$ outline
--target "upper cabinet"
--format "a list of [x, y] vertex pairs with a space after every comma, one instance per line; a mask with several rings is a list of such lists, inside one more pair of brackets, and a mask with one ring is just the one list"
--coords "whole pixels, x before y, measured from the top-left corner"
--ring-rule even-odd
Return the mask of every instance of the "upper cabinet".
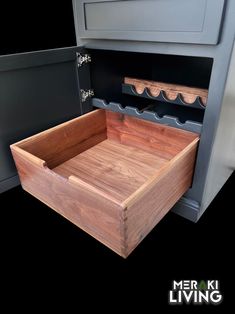
[[129, 0], [117, 1], [101, 0], [87, 0], [87, 1], [73, 0], [77, 37], [83, 39], [102, 39], [125, 40], [161, 42], [184, 43], [207, 44], [218, 44], [222, 20], [225, 0]]

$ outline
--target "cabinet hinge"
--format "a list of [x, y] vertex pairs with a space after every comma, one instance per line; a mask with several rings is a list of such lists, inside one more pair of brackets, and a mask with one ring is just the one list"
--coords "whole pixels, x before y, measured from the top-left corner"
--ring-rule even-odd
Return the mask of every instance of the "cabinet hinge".
[[81, 98], [82, 102], [84, 102], [89, 98], [93, 97], [94, 95], [94, 90], [90, 89], [86, 90], [82, 89], [80, 90], [81, 94]]
[[76, 54], [77, 56], [77, 61], [78, 67], [84, 66], [83, 65], [91, 62], [91, 56], [88, 54], [84, 54], [78, 53]]

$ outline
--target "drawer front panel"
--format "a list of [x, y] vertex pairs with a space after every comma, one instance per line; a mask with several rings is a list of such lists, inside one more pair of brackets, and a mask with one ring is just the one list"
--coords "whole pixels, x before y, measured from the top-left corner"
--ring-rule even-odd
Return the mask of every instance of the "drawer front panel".
[[224, 0], [159, 0], [145, 1], [141, 0], [123, 1], [82, 1], [74, 0], [74, 7], [75, 19], [77, 23], [78, 35], [81, 38], [108, 39], [129, 40], [186, 43], [217, 44], [218, 40], [224, 5]]

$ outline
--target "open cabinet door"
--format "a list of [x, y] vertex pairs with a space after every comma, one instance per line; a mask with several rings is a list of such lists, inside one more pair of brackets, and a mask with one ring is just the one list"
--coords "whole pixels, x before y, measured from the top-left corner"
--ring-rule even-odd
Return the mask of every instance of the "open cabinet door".
[[80, 88], [89, 89], [89, 83], [88, 66], [83, 66], [78, 68], [78, 59], [81, 48], [74, 48], [69, 48], [27, 53], [10, 55], [0, 57], [0, 166], [0, 193], [18, 184], [18, 178], [15, 166], [10, 151], [9, 145], [19, 140], [32, 135], [60, 123], [68, 120], [90, 110], [89, 103], [87, 99], [82, 106]]

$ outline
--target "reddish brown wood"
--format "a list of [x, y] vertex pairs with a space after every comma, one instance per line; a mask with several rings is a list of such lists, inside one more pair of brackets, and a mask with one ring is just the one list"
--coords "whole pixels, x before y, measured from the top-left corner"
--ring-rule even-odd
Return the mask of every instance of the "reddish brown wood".
[[109, 111], [106, 112], [107, 122], [107, 137], [112, 140], [114, 140], [126, 145], [139, 148], [148, 152], [153, 153], [159, 157], [169, 160], [175, 156], [187, 146], [193, 140], [199, 136], [193, 133], [159, 124], [153, 123], [126, 115]]
[[118, 114], [96, 110], [91, 113], [68, 122], [12, 145], [11, 148], [23, 188], [97, 239], [122, 256], [127, 257], [130, 253], [187, 190], [191, 183], [198, 139], [198, 135], [188, 132]]
[[53, 169], [57, 173], [67, 178], [71, 177], [71, 173], [76, 177], [93, 187], [100, 190], [118, 203], [121, 203], [139, 188], [149, 177], [166, 163], [166, 159], [158, 158], [156, 155], [148, 153], [137, 148], [120, 144], [110, 140], [105, 140], [84, 152]]
[[97, 110], [96, 111], [71, 120], [40, 133], [18, 143], [18, 145], [24, 150], [42, 159], [47, 161], [48, 167], [52, 168], [90, 148], [100, 142], [106, 139], [106, 121], [105, 112]]
[[154, 81], [137, 79], [135, 78], [125, 77], [124, 79], [124, 83], [134, 85], [135, 89], [138, 94], [142, 94], [143, 93], [145, 88], [147, 88], [149, 92], [152, 96], [157, 97], [162, 89], [166, 96], [169, 100], [174, 100], [177, 98], [178, 94], [181, 94], [182, 98], [183, 99], [185, 103], [191, 104], [195, 102], [197, 97], [199, 97], [203, 105], [206, 105], [208, 96], [208, 90], [206, 89], [199, 88], [186, 86], [182, 85], [159, 82]]
[[125, 251], [129, 254], [144, 238], [167, 213], [188, 189], [191, 186], [197, 146], [195, 140], [188, 146], [188, 147], [168, 163], [167, 167], [162, 169], [155, 178], [150, 178], [146, 185], [148, 185], [141, 195], [136, 192], [136, 197], [129, 198], [125, 218], [127, 222], [125, 226]]

